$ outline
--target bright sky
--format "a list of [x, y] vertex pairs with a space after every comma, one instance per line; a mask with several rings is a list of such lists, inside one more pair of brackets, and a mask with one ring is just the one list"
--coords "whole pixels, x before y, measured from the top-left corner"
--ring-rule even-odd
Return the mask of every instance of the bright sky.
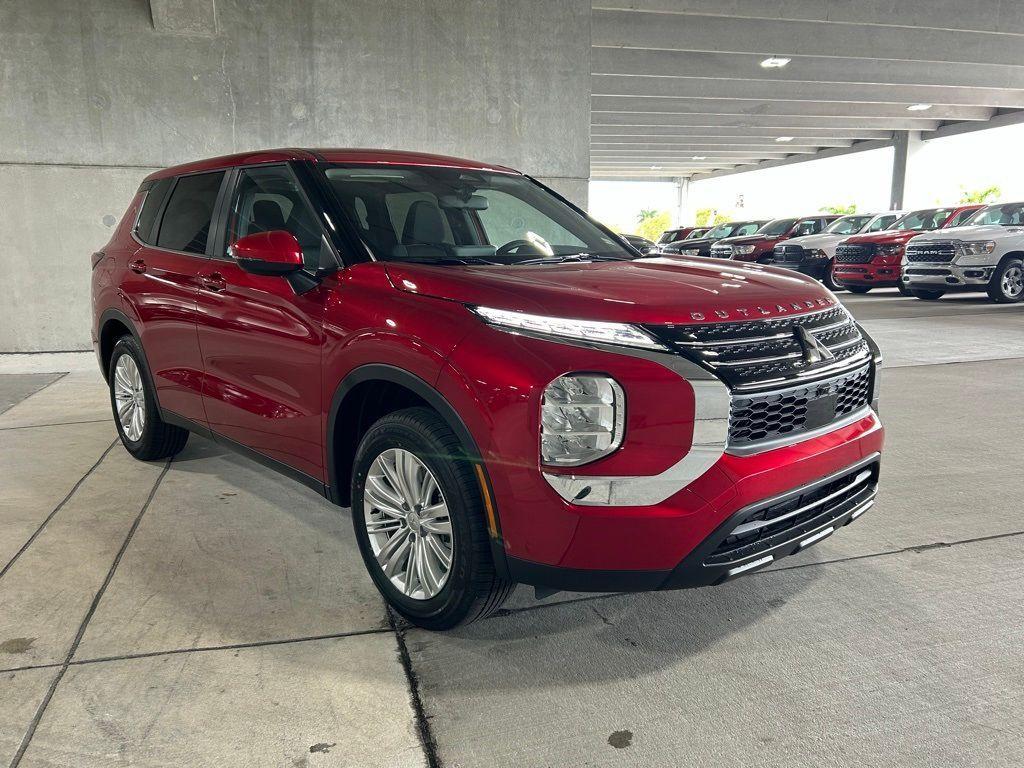
[[[856, 204], [859, 212], [881, 211], [888, 207], [893, 150], [888, 148], [691, 183], [689, 197], [690, 225], [694, 210], [711, 207], [730, 217], [769, 218], [812, 214], [824, 207]], [[1024, 125], [1015, 125], [929, 141], [912, 157], [908, 173], [905, 208], [957, 203], [963, 191], [998, 186], [1001, 190], [1000, 201], [1024, 200], [1024, 176], [1021, 172], [1020, 149], [1024, 144]], [[591, 181], [589, 211], [594, 217], [618, 231], [632, 232], [641, 209], [669, 210], [675, 218], [677, 188], [671, 183]]]

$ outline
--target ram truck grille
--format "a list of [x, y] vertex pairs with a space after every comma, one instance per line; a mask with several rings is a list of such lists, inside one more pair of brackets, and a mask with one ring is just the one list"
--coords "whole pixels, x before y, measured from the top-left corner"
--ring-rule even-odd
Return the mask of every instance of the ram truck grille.
[[716, 258], [727, 259], [731, 258], [732, 252], [732, 247], [729, 245], [720, 246], [716, 245], [711, 247], [710, 252], [711, 257]]
[[[819, 430], [867, 407], [872, 399], [872, 352], [854, 320], [842, 306], [787, 318], [676, 326], [644, 326], [648, 331], [674, 351], [713, 372], [730, 389], [731, 395], [728, 447], [750, 453], [763, 444]], [[808, 350], [808, 337], [827, 351], [827, 355]]]
[[905, 253], [908, 263], [951, 263], [957, 255], [956, 245], [951, 241], [931, 241], [923, 243], [910, 243], [907, 247]]
[[876, 246], [872, 243], [859, 243], [857, 244], [841, 244], [836, 248], [835, 263], [870, 263], [875, 254]]
[[797, 245], [779, 245], [774, 248], [773, 253], [774, 262], [778, 264], [798, 264], [802, 262], [806, 254], [805, 249]]

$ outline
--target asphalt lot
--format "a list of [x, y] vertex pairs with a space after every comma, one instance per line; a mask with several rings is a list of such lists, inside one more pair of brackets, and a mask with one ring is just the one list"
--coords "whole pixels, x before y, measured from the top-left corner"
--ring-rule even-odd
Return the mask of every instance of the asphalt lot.
[[1020, 508], [1021, 458], [1020, 414], [1024, 384], [1024, 306], [994, 306], [976, 297], [948, 297], [930, 304], [883, 291], [844, 299], [887, 354], [881, 411], [889, 433], [879, 502], [866, 516], [802, 554], [720, 588], [630, 596], [559, 594], [539, 603], [521, 587], [500, 616], [444, 635], [393, 625], [362, 567], [347, 515], [298, 485], [196, 436], [171, 464], [140, 464], [117, 446], [106, 393], [91, 356], [0, 356], [0, 765], [39, 766], [498, 766], [1020, 766], [1024, 748], [1024, 523]]

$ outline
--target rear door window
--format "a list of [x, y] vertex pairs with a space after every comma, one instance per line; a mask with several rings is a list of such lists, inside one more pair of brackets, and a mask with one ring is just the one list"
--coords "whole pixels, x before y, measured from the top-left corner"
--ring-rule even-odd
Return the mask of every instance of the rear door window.
[[140, 241], [147, 244], [153, 244], [157, 217], [161, 207], [174, 181], [173, 177], [158, 180], [150, 184], [135, 228], [135, 234]]
[[196, 174], [179, 177], [174, 187], [162, 218], [156, 243], [157, 247], [194, 254], [206, 254], [213, 213], [225, 172]]

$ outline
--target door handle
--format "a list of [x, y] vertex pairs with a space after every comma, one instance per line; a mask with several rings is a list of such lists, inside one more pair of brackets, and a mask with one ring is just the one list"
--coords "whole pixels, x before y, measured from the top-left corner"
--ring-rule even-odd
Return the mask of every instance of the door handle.
[[129, 265], [129, 267], [133, 272], [141, 274], [145, 272], [147, 267], [145, 263], [142, 259], [138, 259], [133, 261]]
[[200, 275], [199, 278], [202, 287], [211, 292], [220, 292], [226, 289], [226, 282], [223, 276], [218, 271], [207, 275]]

